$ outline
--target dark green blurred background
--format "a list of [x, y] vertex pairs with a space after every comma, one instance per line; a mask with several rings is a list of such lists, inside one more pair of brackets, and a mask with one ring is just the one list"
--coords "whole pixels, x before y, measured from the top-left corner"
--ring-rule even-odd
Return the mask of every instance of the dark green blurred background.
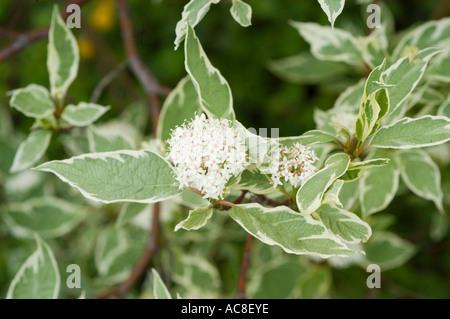
[[[281, 136], [298, 135], [314, 127], [313, 108], [327, 109], [331, 107], [338, 96], [348, 85], [356, 83], [360, 75], [348, 76], [337, 82], [324, 85], [299, 85], [286, 83], [271, 73], [267, 67], [268, 61], [296, 54], [309, 49], [307, 44], [288, 23], [289, 19], [328, 25], [328, 21], [316, 0], [247, 0], [253, 9], [252, 26], [244, 29], [231, 19], [229, 12], [230, 2], [225, 1], [213, 6], [202, 22], [195, 29], [211, 62], [220, 70], [231, 86], [237, 118], [247, 127], [279, 127]], [[396, 220], [389, 229], [415, 244], [419, 251], [408, 263], [383, 275], [383, 289], [370, 291], [362, 284], [368, 276], [365, 271], [355, 267], [333, 270], [333, 287], [340, 287], [331, 292], [331, 296], [350, 298], [374, 297], [409, 298], [450, 298], [450, 247], [448, 235], [439, 242], [431, 242], [429, 234], [433, 204], [416, 198], [401, 188], [399, 195], [385, 213], [392, 213]], [[94, 0], [82, 7], [82, 27], [74, 32], [80, 42], [82, 56], [78, 78], [69, 89], [70, 98], [76, 101], [87, 101], [100, 80], [125, 59], [119, 24], [111, 1]], [[173, 87], [185, 75], [183, 49], [174, 51], [175, 26], [181, 15], [185, 1], [176, 0], [144, 1], [130, 1], [130, 9], [135, 29], [139, 52], [144, 62], [164, 86]], [[48, 76], [45, 65], [47, 40], [45, 39], [31, 45], [16, 55], [0, 64], [0, 105], [8, 106], [7, 91], [35, 83], [48, 87]], [[0, 0], [0, 27], [21, 32], [48, 25], [53, 3], [64, 4], [68, 1]], [[449, 15], [449, 1], [433, 0], [394, 0], [386, 1], [393, 14], [397, 30], [401, 31], [419, 23]], [[138, 100], [145, 100], [145, 96], [139, 84], [128, 71], [123, 71], [101, 95], [99, 103], [112, 106], [112, 110], [101, 119], [114, 118], [131, 103]], [[353, 0], [347, 0], [343, 13], [337, 19], [336, 26], [365, 32], [366, 7]], [[16, 128], [26, 133], [33, 122], [17, 112], [11, 111]], [[448, 166], [442, 173], [444, 194], [448, 198], [450, 174]], [[6, 37], [0, 37], [0, 47], [6, 47], [11, 41]], [[67, 157], [58, 147], [54, 152], [55, 157]], [[8, 245], [4, 238], [0, 238], [0, 248]], [[148, 124], [147, 133], [152, 132]]]
[[[314, 127], [311, 114], [314, 107], [325, 109], [331, 107], [339, 93], [351, 83], [355, 83], [355, 79], [332, 84], [327, 87], [301, 86], [285, 83], [270, 73], [267, 68], [268, 61], [292, 55], [308, 49], [307, 44], [288, 23], [290, 19], [300, 21], [310, 21], [328, 25], [327, 18], [318, 5], [316, 0], [299, 1], [289, 0], [249, 0], [253, 10], [252, 27], [242, 28], [230, 17], [228, 0], [214, 5], [196, 30], [204, 48], [212, 62], [223, 74], [232, 88], [237, 116], [244, 125], [255, 127], [279, 127], [281, 136], [298, 134]], [[131, 1], [131, 11], [141, 56], [160, 82], [172, 88], [185, 74], [182, 49], [175, 51], [173, 45], [175, 25], [180, 18], [185, 1], [174, 0], [152, 1]], [[89, 58], [83, 59], [80, 67], [79, 78], [70, 88], [70, 93], [76, 101], [88, 100], [99, 80], [124, 59], [120, 30], [117, 17], [97, 8], [98, 3], [111, 1], [95, 0], [82, 7], [82, 28], [74, 31], [88, 48]], [[3, 92], [32, 83], [48, 85], [47, 73], [44, 64], [46, 56], [46, 41], [40, 41], [0, 65], [0, 103], [8, 103]], [[52, 3], [67, 3], [67, 1], [57, 1], [1, 0], [0, 5], [0, 26], [19, 31], [24, 31], [49, 24]], [[405, 0], [388, 1], [398, 30], [426, 21], [433, 17], [441, 17], [444, 11], [436, 9], [443, 5], [440, 0], [419, 1]], [[102, 96], [100, 103], [111, 104], [116, 111], [123, 109], [127, 104], [142, 96], [140, 87], [125, 73]], [[354, 1], [347, 1], [344, 11], [337, 20], [336, 26], [364, 30], [366, 15], [364, 7]], [[1, 38], [0, 42], [3, 47], [8, 44], [8, 39]]]

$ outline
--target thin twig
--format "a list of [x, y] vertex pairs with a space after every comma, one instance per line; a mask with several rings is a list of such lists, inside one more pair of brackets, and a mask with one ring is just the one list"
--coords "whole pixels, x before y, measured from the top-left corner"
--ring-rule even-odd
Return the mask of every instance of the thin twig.
[[11, 39], [17, 39], [20, 35], [21, 34], [17, 32], [12, 30], [7, 29], [3, 27], [0, 27], [0, 37], [5, 37]]
[[125, 61], [121, 63], [116, 67], [105, 75], [99, 82], [93, 91], [90, 100], [92, 103], [96, 103], [100, 97], [103, 91], [120, 73], [124, 70], [127, 65], [127, 61]]
[[[246, 293], [246, 285], [247, 271], [249, 266], [251, 254], [253, 239], [254, 237], [249, 233], [247, 233], [243, 257], [241, 262], [241, 266], [239, 279], [238, 284], [238, 290], [237, 294], [238, 298], [245, 299], [247, 298]], [[244, 189], [238, 199], [232, 203], [239, 204], [243, 201], [248, 191]]]
[[149, 238], [146, 249], [138, 262], [135, 266], [129, 277], [123, 282], [119, 285], [111, 289], [110, 290], [95, 297], [95, 299], [107, 299], [111, 297], [116, 296], [120, 298], [124, 298], [129, 291], [141, 277], [145, 273], [152, 258], [158, 248], [158, 239], [160, 232], [160, 225], [159, 221], [160, 209], [160, 204], [156, 202], [153, 206], [153, 211], [152, 222], [151, 226], [149, 230]]
[[251, 201], [251, 202], [255, 202], [260, 204], [262, 205], [266, 205], [274, 207], [283, 206], [288, 206], [291, 204], [292, 200], [292, 199], [287, 200], [283, 202], [278, 202], [270, 199], [263, 195], [256, 195]]
[[19, 52], [29, 45], [47, 36], [50, 27], [43, 27], [45, 28], [36, 29], [25, 33], [18, 36], [14, 42], [0, 51], [0, 62], [4, 61], [13, 55]]
[[[39, 28], [23, 33], [19, 33], [12, 31], [8, 31], [10, 35], [15, 34], [15, 41], [6, 47], [0, 50], [0, 63], [9, 58], [15, 54], [21, 51], [31, 44], [46, 37], [47, 37], [50, 27], [49, 26]], [[72, 3], [81, 6], [90, 0], [77, 0]], [[64, 21], [69, 17], [70, 13], [65, 10], [61, 15]]]
[[343, 150], [344, 149], [345, 151], [346, 147], [343, 143], [344, 142], [342, 142], [338, 139], [336, 137], [335, 142], [341, 146]]
[[[168, 94], [170, 90], [160, 85], [153, 76], [147, 67], [142, 62], [138, 54], [134, 34], [132, 22], [129, 14], [128, 5], [126, 0], [116, 0], [117, 5], [122, 34], [123, 41], [127, 57], [127, 62], [131, 70], [145, 90], [148, 96], [151, 109], [151, 113], [153, 125], [153, 133], [156, 134], [161, 105], [159, 99], [158, 94]], [[159, 235], [161, 231], [159, 218], [160, 208], [160, 203], [155, 203], [153, 207], [153, 214], [152, 225], [149, 231], [149, 239], [146, 249], [130, 275], [127, 279], [118, 286], [98, 296], [97, 298], [108, 298], [114, 296], [124, 298], [129, 291], [146, 272], [151, 261], [158, 248], [157, 241]]]
[[152, 223], [149, 234], [150, 239], [147, 244], [146, 250], [137, 264], [129, 277], [125, 282], [121, 284], [117, 295], [122, 299], [127, 293], [134, 285], [137, 280], [145, 273], [152, 257], [159, 247], [157, 242], [160, 231], [160, 222], [159, 218], [160, 212], [160, 203], [155, 203], [153, 206], [153, 210]]
[[[283, 202], [278, 202], [270, 199], [263, 195], [257, 195], [252, 198], [249, 202], [254, 202], [274, 207], [283, 206], [287, 206], [290, 204], [290, 200]], [[244, 189], [238, 199], [233, 202], [231, 202], [223, 200], [219, 200], [214, 203], [224, 206], [224, 210], [227, 210], [239, 204], [243, 200], [245, 196], [248, 191]], [[204, 194], [199, 190], [195, 188], [189, 186], [184, 188], [202, 196], [204, 196]]]
[[246, 286], [247, 272], [250, 262], [252, 246], [253, 241], [254, 237], [249, 233], [247, 233], [244, 251], [241, 266], [239, 278], [238, 287], [237, 297], [241, 299], [245, 299], [247, 298], [246, 291]]
[[[215, 203], [226, 207], [226, 209], [228, 209], [236, 205], [237, 204], [223, 200], [219, 200]], [[185, 189], [189, 190], [202, 196], [204, 196], [204, 194], [199, 190], [195, 188], [191, 187], [185, 187]], [[245, 194], [244, 195], [245, 197]]]
[[154, 132], [155, 134], [158, 122], [160, 109], [160, 105], [157, 94], [166, 95], [170, 94], [170, 89], [163, 86], [158, 83], [151, 72], [144, 64], [138, 54], [137, 48], [135, 40], [133, 27], [129, 12], [128, 5], [126, 0], [116, 0], [117, 5], [123, 40], [129, 66], [132, 71], [148, 95], [151, 108], [151, 113]]
[[245, 196], [248, 192], [247, 190], [243, 190], [240, 195], [233, 203], [236, 204], [240, 204], [245, 197]]

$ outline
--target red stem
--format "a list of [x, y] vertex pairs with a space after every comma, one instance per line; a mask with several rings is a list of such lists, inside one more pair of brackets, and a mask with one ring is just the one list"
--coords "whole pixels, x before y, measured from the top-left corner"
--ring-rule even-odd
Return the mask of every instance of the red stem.
[[[123, 40], [128, 62], [132, 71], [147, 93], [151, 110], [151, 117], [153, 125], [153, 133], [156, 135], [161, 105], [159, 100], [158, 93], [167, 94], [171, 91], [161, 86], [152, 75], [150, 71], [142, 62], [141, 58], [139, 57], [135, 40], [132, 22], [129, 14], [128, 5], [126, 0], [116, 0], [117, 5]], [[153, 216], [152, 225], [149, 231], [149, 239], [146, 249], [130, 275], [127, 279], [118, 286], [96, 297], [103, 299], [115, 296], [120, 298], [124, 298], [128, 292], [147, 271], [152, 258], [158, 249], [157, 240], [161, 231], [159, 218], [160, 210], [160, 203], [155, 203], [153, 207]]]
[[111, 289], [106, 292], [94, 297], [94, 299], [107, 299], [113, 296], [116, 296], [120, 298], [124, 298], [128, 292], [142, 276], [146, 271], [151, 260], [153, 256], [156, 252], [158, 248], [158, 237], [160, 233], [160, 223], [159, 221], [160, 207], [159, 203], [155, 203], [153, 207], [152, 225], [149, 231], [149, 240], [146, 248], [143, 254], [138, 262], [135, 266], [129, 277], [123, 282], [119, 285]]
[[[48, 36], [50, 26], [46, 26], [29, 31], [24, 33], [20, 33], [13, 31], [3, 31], [4, 34], [14, 35], [15, 41], [8, 46], [4, 48], [0, 51], [0, 62], [2, 62], [10, 57], [15, 54], [21, 51], [31, 44]], [[90, 0], [76, 0], [71, 3], [81, 6], [88, 2]], [[61, 15], [65, 22], [70, 13], [65, 10]]]
[[246, 291], [246, 286], [247, 272], [250, 262], [252, 246], [253, 241], [254, 237], [251, 234], [247, 233], [244, 251], [241, 266], [239, 279], [237, 296], [241, 299], [245, 299], [247, 298]]
[[170, 89], [162, 86], [156, 80], [151, 72], [144, 64], [139, 56], [134, 35], [133, 25], [129, 13], [127, 0], [116, 0], [119, 18], [122, 32], [122, 36], [127, 57], [130, 68], [148, 95], [149, 103], [151, 107], [151, 117], [153, 125], [153, 133], [156, 133], [161, 105], [160, 104], [157, 94], [161, 94], [166, 95], [170, 93]]

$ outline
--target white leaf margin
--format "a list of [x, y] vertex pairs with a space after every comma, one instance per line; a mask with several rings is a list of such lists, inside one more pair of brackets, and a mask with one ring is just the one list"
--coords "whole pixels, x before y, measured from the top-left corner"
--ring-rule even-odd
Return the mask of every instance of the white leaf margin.
[[[70, 186], [75, 188], [81, 192], [84, 197], [93, 201], [105, 203], [105, 204], [114, 203], [133, 202], [151, 204], [151, 203], [160, 202], [172, 198], [178, 195], [178, 194], [173, 195], [165, 197], [150, 198], [143, 200], [120, 199], [114, 200], [102, 200], [94, 196], [90, 193], [84, 190], [75, 183], [66, 178], [52, 169], [43, 167], [45, 165], [50, 164], [54, 162], [62, 162], [68, 164], [73, 164], [75, 160], [81, 160], [87, 158], [96, 159], [100, 159], [106, 161], [109, 157], [123, 163], [125, 161], [119, 155], [128, 155], [137, 158], [144, 156], [149, 153], [151, 153], [155, 155], [168, 164], [172, 168], [168, 162], [162, 157], [158, 154], [148, 150], [133, 151], [129, 150], [120, 150], [120, 151], [93, 153], [84, 154], [79, 156], [76, 156], [69, 159], [59, 161], [59, 160], [50, 161], [43, 164], [33, 169], [41, 171], [49, 172], [54, 174], [64, 182], [68, 183]], [[178, 184], [173, 184], [174, 186]]]
[[[296, 212], [285, 206], [280, 206], [269, 209], [256, 203], [251, 203], [249, 204], [239, 205], [235, 207], [248, 208], [255, 208], [263, 210], [266, 213], [272, 213], [276, 214], [280, 211], [289, 211], [292, 215], [296, 215], [305, 219], [308, 224], [320, 226], [323, 230], [322, 234], [303, 237], [298, 237], [298, 241], [312, 239], [325, 239], [333, 241], [340, 247], [339, 250], [346, 251], [351, 250], [333, 234], [320, 222], [316, 220], [310, 215], [306, 215]], [[301, 252], [295, 251], [285, 247], [271, 238], [266, 234], [259, 230], [255, 233], [250, 231], [240, 220], [233, 218], [247, 233], [252, 234], [256, 238], [265, 243], [272, 246], [277, 246], [281, 248], [286, 252], [290, 254], [315, 256], [323, 258], [328, 258], [334, 256], [348, 257], [350, 254], [331, 254], [333, 255], [310, 252], [309, 251]], [[285, 223], [290, 220], [284, 220], [279, 223]], [[354, 251], [355, 254], [362, 251]]]
[[[81, 127], [82, 126], [86, 126], [91, 124], [96, 121], [110, 109], [110, 106], [102, 106], [97, 104], [91, 103], [82, 102], [77, 105], [70, 104], [64, 107], [64, 109], [60, 117], [67, 122], [72, 125]], [[88, 120], [84, 121], [77, 121], [71, 117], [69, 112], [75, 112], [83, 109], [95, 109], [97, 112], [94, 117]]]
[[[364, 182], [367, 176], [372, 173], [371, 171], [367, 172], [362, 177], [359, 182], [359, 194], [358, 198], [363, 213], [363, 217], [366, 217], [375, 213], [379, 212], [387, 207], [392, 201], [398, 191], [400, 175], [400, 169], [396, 166], [394, 170], [393, 177], [393, 185], [392, 190], [385, 198], [383, 202], [376, 207], [371, 207], [373, 208], [368, 211], [364, 204], [364, 197], [368, 191], [369, 193], [371, 188], [364, 184]], [[396, 165], [395, 161], [392, 162]]]
[[[166, 286], [162, 280], [158, 272], [153, 268], [152, 267], [153, 283], [153, 293], [155, 298], [158, 299], [172, 299], [172, 297]], [[163, 296], [159, 295], [158, 290], [162, 290]]]
[[[42, 132], [38, 131], [34, 131], [29, 134], [27, 138], [20, 144], [18, 149], [15, 155], [10, 171], [11, 173], [15, 173], [26, 169], [30, 167], [40, 160], [47, 150], [48, 146], [49, 146], [52, 135], [51, 131], [46, 131], [42, 130]], [[37, 153], [31, 161], [26, 162], [20, 161], [24, 154], [24, 150], [28, 144], [33, 142], [33, 139], [37, 139], [36, 138], [35, 134], [39, 133], [45, 134], [43, 142], [43, 146], [40, 152]]]
[[[175, 32], [176, 34], [176, 38], [174, 42], [175, 46], [175, 50], [177, 50], [179, 46], [185, 37], [188, 29], [188, 24], [194, 27], [199, 23], [210, 9], [211, 4], [216, 4], [220, 2], [220, 0], [192, 0], [185, 5], [182, 14], [182, 18], [178, 22], [176, 26]], [[196, 11], [192, 10], [191, 6], [193, 7], [196, 2], [200, 2], [203, 1], [203, 5], [200, 10]]]
[[[366, 237], [363, 239], [357, 238], [351, 235], [352, 239], [350, 241], [346, 239], [342, 238], [342, 236], [337, 233], [336, 233], [329, 229], [327, 230], [331, 233], [347, 244], [357, 244], [362, 242], [366, 242], [370, 238], [372, 234], [372, 230], [369, 224], [361, 219], [355, 214], [346, 210], [343, 208], [333, 204], [329, 204], [329, 206], [333, 207], [335, 209], [340, 211], [338, 212], [346, 216], [346, 218], [339, 219], [339, 221], [345, 223], [345, 222], [349, 222], [356, 223], [363, 226], [364, 227], [368, 230], [367, 233]], [[320, 216], [320, 214], [316, 212], [315, 215], [319, 220], [323, 222], [323, 220]]]
[[[75, 37], [63, 20], [59, 13], [59, 9], [55, 3], [53, 10], [49, 34], [49, 39], [47, 47], [48, 54], [47, 61], [47, 67], [49, 74], [51, 90], [51, 95], [58, 99], [62, 99], [67, 91], [68, 88], [75, 79], [77, 75], [78, 71], [79, 63], [79, 51], [77, 42]], [[54, 39], [52, 30], [54, 27], [55, 23], [62, 27], [66, 31], [65, 34], [71, 45], [73, 49], [75, 58], [74, 62], [71, 66], [69, 71], [70, 75], [68, 79], [63, 83], [61, 87], [56, 87], [56, 80], [55, 76], [60, 65], [60, 57], [54, 45]]]
[[441, 190], [438, 194], [433, 194], [436, 196], [430, 196], [430, 194], [425, 193], [420, 190], [413, 185], [410, 180], [405, 170], [405, 166], [401, 158], [401, 153], [405, 151], [400, 151], [400, 153], [395, 154], [397, 164], [400, 170], [400, 174], [403, 181], [412, 192], [421, 197], [429, 200], [433, 201], [440, 212], [444, 214], [443, 199], [444, 196], [441, 189], [441, 179], [440, 170], [438, 166], [431, 158], [428, 153], [421, 149], [416, 149], [418, 150], [414, 150], [422, 155], [421, 157], [423, 161], [435, 170], [437, 174], [435, 176], [435, 183], [438, 189]]
[[331, 24], [332, 28], [334, 28], [334, 24], [336, 19], [342, 12], [345, 5], [345, 0], [331, 0], [333, 2], [339, 1], [339, 6], [340, 4], [339, 10], [335, 12], [331, 12], [331, 11], [330, 7], [328, 3], [330, 0], [318, 0], [319, 3], [322, 9], [325, 13], [327, 15], [328, 19]]
[[406, 117], [399, 120], [392, 124], [382, 127], [373, 135], [368, 144], [372, 146], [377, 148], [394, 149], [405, 149], [420, 148], [438, 145], [445, 143], [450, 140], [450, 134], [447, 139], [441, 140], [431, 143], [426, 143], [410, 145], [402, 145], [394, 146], [390, 145], [388, 146], [373, 144], [372, 143], [376, 136], [379, 132], [400, 124], [404, 125], [415, 121], [422, 120], [426, 118], [430, 118], [433, 120], [443, 120], [449, 123], [444, 127], [450, 131], [450, 118], [443, 116], [426, 115], [419, 118], [412, 118]]
[[52, 299], [57, 299], [59, 294], [60, 287], [61, 281], [58, 265], [52, 251], [48, 245], [39, 235], [35, 234], [35, 239], [37, 246], [36, 251], [32, 253], [22, 265], [17, 273], [13, 279], [9, 287], [7, 292], [6, 299], [12, 299], [13, 297], [14, 289], [20, 280], [27, 268], [32, 268], [35, 273], [36, 273], [39, 263], [39, 262], [43, 257], [43, 250], [45, 249], [51, 261], [54, 270], [56, 275], [56, 279], [55, 290], [54, 288]]

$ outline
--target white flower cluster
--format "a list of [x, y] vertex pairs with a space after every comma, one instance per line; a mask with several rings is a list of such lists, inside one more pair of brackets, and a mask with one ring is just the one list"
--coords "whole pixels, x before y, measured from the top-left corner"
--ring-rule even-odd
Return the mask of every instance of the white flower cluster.
[[289, 183], [295, 187], [302, 185], [309, 177], [317, 171], [316, 167], [312, 164], [318, 159], [314, 151], [309, 147], [296, 142], [291, 148], [281, 147], [280, 152], [277, 152], [278, 156], [273, 156], [270, 168], [271, 178], [275, 188], [278, 185], [283, 185], [282, 180]]
[[218, 199], [223, 198], [227, 182], [233, 176], [237, 175], [244, 170], [248, 163], [246, 152], [246, 147], [243, 139], [231, 125], [230, 121], [226, 119], [207, 119], [203, 113], [199, 117], [197, 114], [193, 120], [175, 128], [172, 132], [171, 137], [168, 141], [169, 147], [169, 158], [173, 163], [176, 171], [177, 179], [180, 183], [180, 188], [187, 186], [193, 187], [199, 190], [203, 193], [205, 198]]

